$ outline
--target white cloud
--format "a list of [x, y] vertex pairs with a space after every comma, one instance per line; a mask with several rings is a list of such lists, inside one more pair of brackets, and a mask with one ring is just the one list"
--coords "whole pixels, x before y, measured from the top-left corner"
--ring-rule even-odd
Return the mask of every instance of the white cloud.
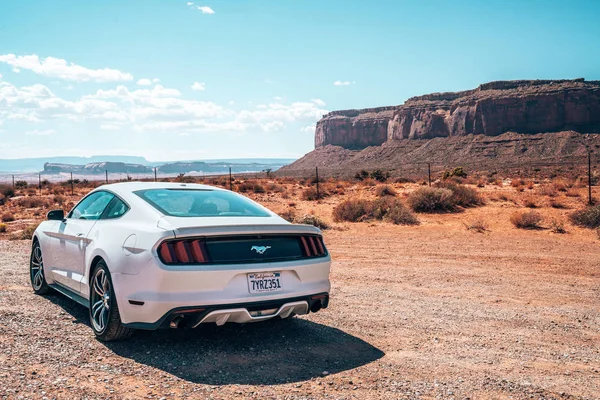
[[351, 81], [342, 81], [338, 80], [333, 83], [336, 86], [347, 86], [355, 83], [354, 81], [350, 82]]
[[273, 121], [263, 124], [261, 124], [261, 128], [266, 132], [278, 132], [284, 129], [285, 127], [284, 123], [280, 121]]
[[276, 101], [280, 102], [283, 101], [283, 97], [279, 96], [275, 96], [273, 99]]
[[326, 105], [326, 104], [323, 100], [319, 99], [312, 99], [310, 100], [319, 106], [323, 106], [322, 107]]
[[311, 124], [311, 125], [306, 126], [300, 129], [300, 131], [306, 133], [310, 133], [314, 134], [315, 130], [315, 124]]
[[100, 129], [105, 130], [120, 130], [121, 128], [121, 126], [113, 124], [101, 124], [100, 127]]
[[56, 133], [57, 132], [53, 129], [39, 130], [35, 129], [37, 130], [28, 131], [25, 133], [26, 135], [45, 136], [51, 135]]
[[197, 9], [201, 11], [204, 14], [215, 14], [215, 11], [210, 8], [211, 7], [205, 6], [197, 6]]
[[5, 55], [0, 55], [0, 62], [13, 66], [13, 69], [26, 69], [38, 74], [45, 76], [58, 78], [66, 80], [81, 82], [85, 81], [106, 82], [129, 81], [133, 79], [133, 75], [114, 69], [107, 68], [99, 69], [91, 69], [80, 66], [73, 63], [69, 63], [65, 60], [52, 57], [40, 58], [36, 55], [18, 56], [10, 53]]
[[152, 82], [155, 83], [161, 82], [160, 81], [160, 79], [156, 78], [153, 78]]
[[146, 78], [141, 78], [143, 79], [139, 79], [136, 83], [141, 86], [149, 86], [153, 83], [152, 82], [151, 80]]
[[195, 83], [191, 86], [192, 90], [199, 91], [204, 91], [205, 89], [205, 83], [201, 82], [203, 83], [197, 82], [193, 82]]
[[3, 76], [0, 72], [0, 78], [1, 80]]
[[231, 100], [227, 103], [230, 105], [234, 105], [235, 103], [235, 101]]
[[187, 2], [187, 5], [190, 6], [194, 4], [193, 2]]

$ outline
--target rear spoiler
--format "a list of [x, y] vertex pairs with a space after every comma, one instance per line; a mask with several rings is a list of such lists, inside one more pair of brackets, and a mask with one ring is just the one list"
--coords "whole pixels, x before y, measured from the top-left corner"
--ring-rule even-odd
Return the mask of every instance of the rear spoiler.
[[233, 235], [245, 235], [268, 234], [312, 234], [321, 235], [321, 230], [311, 225], [293, 224], [279, 225], [240, 225], [218, 226], [177, 228], [173, 230], [176, 238], [187, 237]]

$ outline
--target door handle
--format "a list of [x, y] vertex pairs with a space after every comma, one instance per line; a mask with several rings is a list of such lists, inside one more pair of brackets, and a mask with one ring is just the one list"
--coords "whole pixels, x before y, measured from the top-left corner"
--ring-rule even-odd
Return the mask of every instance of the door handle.
[[77, 233], [77, 237], [82, 237], [85, 235], [82, 233]]

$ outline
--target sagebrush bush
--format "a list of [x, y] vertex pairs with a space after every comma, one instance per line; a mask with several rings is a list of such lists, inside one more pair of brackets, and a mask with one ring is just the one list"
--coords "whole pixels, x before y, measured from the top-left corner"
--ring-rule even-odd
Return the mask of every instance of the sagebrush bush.
[[516, 227], [522, 229], [540, 229], [540, 223], [544, 220], [541, 214], [535, 211], [531, 210], [532, 211], [517, 212], [512, 215], [510, 219], [511, 223]]
[[7, 230], [7, 225], [4, 223], [0, 223], [0, 233], [5, 233]]
[[319, 228], [320, 229], [324, 230], [329, 228], [329, 224], [327, 224], [324, 220], [317, 216], [309, 214], [306, 214], [294, 219], [294, 222], [299, 224], [303, 224], [312, 225]]
[[317, 192], [315, 187], [310, 187], [302, 191], [301, 196], [302, 199], [308, 201], [312, 201], [317, 200]]
[[358, 222], [370, 220], [386, 220], [395, 224], [412, 225], [419, 223], [417, 218], [399, 199], [391, 197], [384, 197], [371, 201], [363, 199], [349, 199], [342, 202], [334, 208], [333, 212], [334, 220], [339, 221]]
[[385, 196], [396, 196], [397, 193], [393, 187], [389, 185], [380, 185], [375, 188], [375, 192], [376, 196], [382, 197]]
[[595, 229], [600, 227], [600, 204], [595, 206], [590, 206], [584, 209], [581, 209], [574, 212], [569, 216], [570, 219], [573, 224], [583, 227]]
[[488, 230], [488, 226], [486, 222], [484, 220], [480, 219], [476, 219], [468, 223], [464, 223], [465, 226], [467, 230], [471, 230], [475, 231], [479, 233], [483, 233], [487, 231]]
[[37, 225], [33, 224], [35, 225], [29, 225], [22, 230], [16, 233], [9, 237], [9, 239], [14, 240], [30, 240], [32, 237], [34, 232], [37, 227]]
[[46, 207], [48, 206], [47, 202], [43, 199], [38, 197], [35, 197], [31, 196], [33, 197], [20, 198], [17, 200], [17, 204], [25, 208], [31, 208]]
[[407, 201], [413, 211], [418, 212], [430, 213], [439, 212], [451, 212], [456, 210], [457, 205], [453, 196], [453, 192], [449, 189], [432, 187], [424, 187], [416, 190], [409, 195]]
[[15, 218], [13, 214], [9, 213], [4, 213], [1, 218], [2, 222], [11, 222], [15, 220]]
[[333, 210], [333, 216], [335, 221], [339, 221], [358, 222], [365, 220], [370, 211], [371, 207], [371, 202], [367, 200], [363, 199], [347, 199], [338, 204]]
[[14, 197], [15, 193], [13, 188], [12, 187], [8, 185], [4, 185], [0, 184], [0, 193], [6, 198]]
[[567, 233], [563, 223], [562, 222], [555, 219], [553, 219], [550, 224], [551, 231], [554, 233], [563, 234]]
[[479, 194], [477, 190], [471, 187], [466, 186], [453, 183], [449, 182], [441, 182], [436, 185], [437, 187], [451, 190], [453, 194], [452, 196], [452, 200], [456, 205], [467, 208], [468, 207], [474, 207], [485, 204], [484, 203], [483, 199]]
[[289, 222], [294, 222], [296, 215], [296, 214], [295, 210], [289, 208], [277, 214]]

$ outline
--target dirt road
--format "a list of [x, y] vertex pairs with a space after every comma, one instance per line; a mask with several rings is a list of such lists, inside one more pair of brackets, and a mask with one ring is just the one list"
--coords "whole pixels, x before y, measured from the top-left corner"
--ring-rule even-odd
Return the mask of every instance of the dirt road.
[[334, 259], [332, 301], [328, 310], [289, 321], [218, 328], [210, 326], [196, 330], [141, 332], [128, 342], [105, 344], [94, 340], [85, 309], [60, 296], [41, 297], [33, 295], [28, 283], [28, 243], [0, 241], [0, 398], [227, 398], [240, 397], [296, 399], [325, 398], [345, 399], [448, 398], [465, 399], [528, 398], [600, 399], [600, 242], [589, 235], [553, 235], [546, 231], [493, 230], [484, 234], [473, 233], [441, 218], [438, 223], [427, 223], [418, 227], [401, 227], [388, 224], [356, 224], [344, 230], [329, 230], [325, 237]]

